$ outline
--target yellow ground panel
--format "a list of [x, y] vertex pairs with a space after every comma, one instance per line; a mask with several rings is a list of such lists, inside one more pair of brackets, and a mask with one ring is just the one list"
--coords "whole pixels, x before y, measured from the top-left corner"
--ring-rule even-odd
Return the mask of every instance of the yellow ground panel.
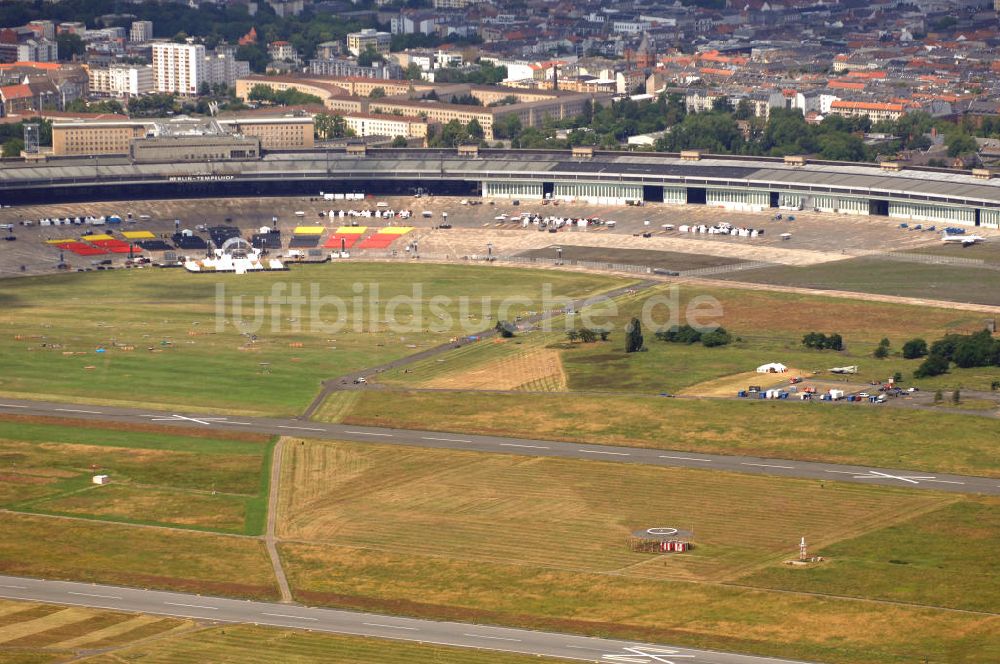
[[149, 231], [123, 231], [122, 234], [125, 238], [134, 240], [149, 239], [155, 239], [155, 235]]
[[111, 236], [106, 234], [95, 234], [91, 235], [85, 235], [81, 237], [82, 240], [87, 241], [97, 241], [110, 240], [115, 239]]
[[68, 239], [58, 239], [46, 240], [46, 243], [55, 245], [56, 244], [62, 244], [66, 243], [77, 242], [77, 240], [72, 238]]
[[378, 230], [378, 234], [387, 235], [404, 235], [412, 231], [415, 227], [386, 227]]
[[367, 226], [341, 226], [336, 230], [336, 234], [362, 234], [366, 232], [368, 228]]

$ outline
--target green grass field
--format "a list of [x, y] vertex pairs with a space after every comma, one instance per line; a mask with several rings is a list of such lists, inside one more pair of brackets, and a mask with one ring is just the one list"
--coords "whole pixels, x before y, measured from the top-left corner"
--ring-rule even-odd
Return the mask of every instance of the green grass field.
[[[684, 312], [695, 298], [710, 296], [720, 302], [722, 315], [709, 321], [723, 326], [738, 339], [728, 346], [715, 348], [663, 342], [654, 338], [655, 329], [644, 328], [646, 353], [625, 354], [623, 329], [628, 321], [652, 303], [670, 295], [669, 287], [660, 287], [636, 297], [619, 297], [614, 316], [595, 315], [595, 324], [615, 330], [607, 343], [566, 343], [564, 318], [556, 320], [552, 332], [531, 332], [505, 344], [487, 343], [467, 346], [407, 368], [384, 373], [378, 380], [396, 386], [423, 386], [450, 374], [459, 374], [532, 348], [553, 345], [560, 350], [569, 390], [657, 394], [664, 391], [674, 393], [706, 381], [753, 370], [759, 365], [776, 361], [805, 372], [819, 371], [822, 375], [835, 366], [857, 365], [860, 369], [853, 382], [883, 381], [899, 371], [907, 382], [925, 389], [954, 388], [989, 390], [992, 382], [1000, 378], [1000, 368], [954, 369], [949, 374], [916, 381], [911, 376], [922, 360], [905, 360], [897, 354], [905, 341], [916, 336], [931, 341], [950, 331], [981, 328], [984, 314], [886, 303], [781, 293], [681, 287], [675, 309]], [[801, 344], [802, 335], [811, 331], [840, 332], [847, 346], [842, 352], [808, 350]], [[890, 338], [892, 355], [881, 361], [871, 356], [882, 337]], [[662, 304], [652, 309], [655, 319], [667, 322], [667, 308]]]
[[[724, 279], [757, 283], [795, 286], [827, 290], [839, 290], [991, 305], [1000, 305], [1000, 295], [994, 285], [999, 277], [995, 269], [867, 258], [855, 258], [846, 260], [804, 267], [786, 266], [757, 269], [720, 275]], [[995, 254], [988, 257], [981, 252], [956, 252], [936, 249], [920, 252], [982, 258], [996, 263]]]
[[[1000, 542], [990, 521], [974, 528], [975, 514], [989, 507], [976, 499], [904, 490], [592, 462], [311, 441], [291, 441], [285, 446], [279, 528], [284, 563], [296, 596], [303, 602], [455, 620], [517, 625], [537, 629], [580, 632], [830, 662], [906, 662], [926, 653], [932, 661], [987, 662], [1000, 650], [997, 616], [946, 611], [938, 606], [993, 611], [997, 594], [991, 589], [969, 598], [974, 583], [994, 583], [997, 568], [985, 553]], [[625, 540], [632, 531], [655, 525], [693, 529], [696, 548], [684, 555], [660, 556], [629, 552]], [[920, 568], [935, 568], [932, 587], [911, 596], [895, 587], [902, 577], [881, 576], [886, 547], [849, 555], [844, 553], [891, 532], [892, 555], [910, 561], [914, 576]], [[813, 570], [787, 570], [782, 561], [796, 556], [798, 538], [804, 536], [832, 562]], [[949, 565], [939, 566], [944, 546], [925, 548], [922, 536], [965, 512], [968, 527], [949, 527]], [[885, 599], [933, 605], [924, 607], [856, 601], [849, 597]], [[818, 574], [825, 582], [805, 583], [786, 574]]]
[[160, 664], [187, 664], [193, 662], [250, 662], [277, 661], [293, 663], [372, 664], [430, 661], [446, 664], [520, 664], [552, 660], [490, 652], [245, 625], [207, 626], [193, 621], [92, 609], [0, 600], [0, 664], [36, 664], [78, 661], [93, 664], [118, 664], [125, 662]]
[[961, 246], [953, 244], [936, 244], [928, 247], [912, 250], [912, 253], [927, 254], [954, 257], [976, 259], [993, 264], [1000, 264], [1000, 243], [990, 241], [969, 246]]
[[[265, 520], [272, 443], [264, 436], [244, 435], [228, 439], [203, 438], [144, 431], [104, 429], [84, 422], [74, 426], [34, 422], [29, 418], [9, 417], [0, 421], [0, 507], [17, 512], [29, 512], [247, 534], [261, 534]], [[110, 485], [94, 485], [90, 478], [96, 474], [109, 474]]]
[[[0, 393], [28, 398], [59, 396], [82, 401], [127, 403], [162, 408], [169, 406], [287, 415], [301, 413], [318, 391], [321, 381], [403, 356], [461, 334], [491, 327], [502, 298], [516, 296], [536, 299], [512, 305], [509, 317], [538, 308], [543, 283], [550, 284], [554, 294], [579, 297], [627, 283], [621, 279], [583, 274], [529, 271], [491, 267], [361, 263], [346, 265], [297, 266], [289, 272], [249, 275], [191, 275], [179, 270], [134, 270], [26, 278], [4, 296], [5, 313], [0, 330], [8, 342], [0, 346]], [[424, 318], [415, 322], [409, 306], [398, 306], [392, 319], [407, 327], [403, 332], [387, 323], [387, 310], [396, 297], [414, 295], [416, 287]], [[254, 298], [294, 295], [297, 290], [307, 300], [301, 306], [264, 304], [258, 311], [251, 307]], [[217, 287], [225, 288], [222, 311], [229, 322], [217, 328]], [[338, 309], [329, 301], [336, 296], [345, 302], [344, 329], [335, 328]], [[250, 328], [259, 323], [255, 341], [240, 333], [236, 321]], [[233, 307], [235, 296], [243, 296], [243, 309]], [[461, 295], [469, 299], [464, 306], [457, 300]], [[355, 284], [362, 289], [357, 304]]]
[[668, 449], [870, 465], [1000, 477], [1000, 460], [996, 444], [997, 421], [991, 418], [896, 408], [868, 408], [814, 403], [692, 399], [645, 397], [472, 392], [372, 391], [363, 393], [340, 421], [351, 424], [500, 435]]
[[863, 534], [856, 538], [813, 549], [814, 553], [830, 558], [828, 563], [810, 569], [796, 569], [773, 567], [761, 570], [740, 580], [748, 585], [824, 593], [846, 594], [990, 612], [996, 612], [1000, 606], [1000, 565], [994, 552], [1000, 541], [1000, 500], [989, 498], [968, 498], [914, 518]]

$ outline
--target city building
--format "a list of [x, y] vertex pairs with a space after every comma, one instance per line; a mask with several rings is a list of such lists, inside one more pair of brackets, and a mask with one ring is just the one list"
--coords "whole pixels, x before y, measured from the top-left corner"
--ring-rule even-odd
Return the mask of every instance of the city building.
[[485, 0], [433, 0], [433, 7], [436, 9], [465, 9], [471, 6], [479, 4]]
[[35, 29], [28, 27], [20, 27], [16, 28], [0, 28], [0, 63], [31, 62], [56, 62], [58, 58], [58, 52], [57, 43], [53, 40], [38, 36]]
[[401, 136], [405, 138], [421, 138], [426, 139], [429, 123], [423, 119], [393, 115], [361, 113], [343, 115], [347, 127], [358, 137], [383, 136], [394, 138]]
[[146, 43], [152, 40], [153, 36], [153, 25], [152, 21], [133, 21], [130, 28], [129, 35], [129, 41], [133, 43]]
[[[187, 130], [198, 136], [216, 136], [218, 130], [228, 135], [246, 137], [256, 142], [258, 156], [260, 149], [308, 149], [314, 146], [314, 123], [311, 115], [306, 114], [290, 116], [232, 114], [210, 120], [181, 117], [172, 119], [88, 120], [55, 121], [52, 128], [53, 156], [82, 156], [112, 154], [131, 154], [132, 140], [148, 136], [176, 136]], [[207, 152], [200, 148], [196, 151], [178, 153], [178, 159], [192, 159], [195, 154], [219, 154], [212, 151], [220, 145], [215, 141]], [[152, 153], [141, 147], [142, 156], [147, 157]], [[163, 155], [161, 144], [154, 154]], [[175, 141], [170, 144], [176, 148], [181, 144]], [[189, 148], [195, 144], [184, 144]]]
[[62, 110], [70, 102], [86, 96], [88, 88], [88, 73], [81, 65], [69, 64], [26, 62], [0, 65], [0, 85], [6, 89], [0, 101], [0, 117], [27, 111]]
[[273, 41], [268, 46], [268, 53], [270, 58], [275, 61], [296, 61], [298, 57], [294, 47], [289, 41]]
[[157, 91], [163, 93], [174, 93], [186, 95], [197, 95], [202, 83], [206, 81], [205, 46], [198, 44], [180, 44], [159, 42], [152, 45], [154, 78]]
[[[508, 115], [516, 116], [524, 127], [540, 126], [547, 118], [559, 120], [580, 114], [597, 99], [605, 103], [611, 95], [537, 90], [521, 90], [513, 88], [462, 84], [433, 84], [421, 81], [385, 80], [362, 78], [249, 76], [236, 82], [236, 97], [246, 100], [254, 86], [265, 86], [275, 91], [294, 89], [319, 97], [327, 109], [343, 114], [364, 113], [411, 118], [418, 117], [430, 123], [445, 124], [453, 120], [466, 124], [475, 119], [483, 130], [485, 140], [493, 140], [494, 119]], [[447, 100], [474, 97], [482, 105], [464, 105]], [[379, 89], [385, 96], [370, 96]]]
[[365, 67], [357, 64], [356, 60], [351, 60], [335, 58], [327, 59], [313, 59], [309, 61], [309, 73], [318, 76], [352, 77], [391, 80], [402, 78], [402, 68], [397, 64], [393, 62]]
[[268, 5], [272, 8], [277, 16], [283, 18], [300, 15], [304, 10], [305, 4], [305, 0], [266, 0]]
[[363, 52], [371, 48], [377, 53], [383, 55], [388, 55], [390, 50], [391, 38], [391, 33], [378, 31], [374, 29], [364, 29], [359, 32], [351, 33], [347, 34], [347, 48], [354, 56], [358, 56]]
[[884, 120], [896, 120], [906, 113], [905, 105], [898, 103], [879, 103], [840, 100], [830, 103], [830, 113], [850, 117], [861, 117], [866, 116], [874, 123]]
[[89, 69], [90, 87], [90, 93], [94, 95], [107, 95], [117, 97], [126, 97], [144, 94], [151, 92], [155, 89], [154, 73], [151, 65], [129, 65], [117, 64], [104, 68], [93, 68]]
[[228, 87], [233, 87], [237, 80], [250, 74], [250, 65], [248, 61], [237, 60], [234, 48], [227, 46], [220, 46], [215, 51], [209, 52], [205, 55], [205, 81], [210, 85], [224, 85]]
[[52, 129], [53, 156], [83, 156], [107, 154], [127, 154], [131, 140], [145, 135], [146, 127], [144, 123], [128, 120], [125, 121], [75, 122], [53, 122]]
[[254, 137], [260, 140], [261, 146], [264, 150], [273, 149], [306, 149], [314, 147], [314, 121], [311, 115], [303, 114], [276, 116], [235, 114], [220, 116], [217, 120], [222, 127], [233, 133]]
[[38, 38], [42, 38], [50, 40], [55, 40], [56, 36], [56, 26], [54, 22], [50, 20], [36, 20], [26, 24], [27, 27], [33, 30]]

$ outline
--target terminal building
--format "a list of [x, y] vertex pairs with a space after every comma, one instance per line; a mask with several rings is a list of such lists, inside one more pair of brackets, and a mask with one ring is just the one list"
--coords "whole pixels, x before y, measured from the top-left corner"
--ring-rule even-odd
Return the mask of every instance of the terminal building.
[[[1000, 229], [1000, 179], [985, 169], [970, 172], [879, 164], [814, 161], [792, 157], [780, 158], [721, 155], [603, 152], [581, 147], [570, 151], [480, 149], [472, 145], [453, 149], [374, 149], [359, 145], [323, 150], [298, 149], [268, 155], [251, 159], [252, 144], [221, 143], [197, 152], [181, 139], [172, 144], [162, 141], [133, 152], [133, 161], [124, 156], [100, 160], [66, 157], [40, 161], [8, 162], [0, 172], [0, 199], [6, 203], [91, 199], [121, 196], [259, 195], [327, 192], [405, 193], [419, 187], [436, 194], [531, 200], [548, 199], [587, 202], [603, 206], [636, 203], [708, 206], [722, 211], [813, 210], [834, 214], [883, 217], [934, 224]], [[95, 136], [90, 140], [125, 141], [130, 146], [144, 140], [128, 122], [105, 127], [115, 136]]]
[[[254, 87], [263, 86], [276, 92], [292, 89], [318, 97], [331, 112], [342, 114], [385, 114], [424, 119], [431, 123], [445, 124], [455, 120], [464, 125], [475, 119], [483, 130], [485, 140], [494, 141], [493, 126], [499, 117], [515, 115], [523, 127], [540, 127], [547, 118], [558, 120], [578, 115], [596, 102], [607, 103], [612, 95], [557, 91], [524, 90], [467, 84], [434, 84], [421, 81], [386, 80], [368, 78], [309, 76], [262, 76], [254, 75], [237, 80], [236, 96], [247, 101]], [[371, 96], [377, 89], [382, 95]], [[454, 104], [453, 99], [465, 102]]]
[[134, 138], [130, 141], [129, 156], [134, 163], [153, 162], [195, 162], [258, 159], [261, 155], [261, 138], [231, 132], [215, 120], [195, 120], [184, 118], [160, 123], [153, 123], [144, 136]]
[[162, 132], [164, 128], [185, 126], [191, 132], [193, 125], [201, 126], [208, 136], [213, 132], [205, 128], [214, 124], [227, 134], [257, 139], [256, 155], [260, 156], [262, 150], [307, 149], [314, 146], [314, 124], [311, 116], [244, 116], [234, 115], [220, 117], [215, 120], [193, 119], [182, 117], [168, 119], [102, 120], [85, 120], [54, 122], [52, 126], [53, 156], [129, 155], [136, 153], [132, 148], [133, 141]]

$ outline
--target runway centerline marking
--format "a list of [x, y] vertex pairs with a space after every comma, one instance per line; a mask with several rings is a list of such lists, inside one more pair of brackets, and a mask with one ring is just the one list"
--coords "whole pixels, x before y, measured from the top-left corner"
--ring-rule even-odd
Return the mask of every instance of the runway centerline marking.
[[448, 442], [471, 443], [474, 441], [466, 439], [437, 438], [435, 437], [423, 437], [420, 439], [425, 440], [437, 441]]
[[314, 431], [326, 431], [325, 429], [321, 428], [307, 427], [295, 426], [281, 425], [277, 425], [277, 428], [297, 430]]
[[63, 408], [55, 408], [52, 410], [63, 412], [79, 413], [94, 414], [103, 414], [101, 411], [97, 411], [81, 409]]
[[393, 625], [374, 623], [366, 623], [361, 624], [371, 627], [375, 627], [395, 629], [413, 631], [419, 631], [419, 628]]
[[318, 621], [318, 618], [286, 614], [264, 613], [262, 611], [262, 615], [274, 617], [288, 618], [292, 619], [312, 621]]
[[170, 602], [164, 602], [165, 605], [177, 606], [182, 607], [203, 609], [210, 610], [218, 610], [218, 607], [180, 603]]
[[604, 455], [625, 456], [630, 456], [630, 453], [612, 452], [608, 451], [594, 450], [580, 448], [576, 451], [587, 453]]
[[354, 431], [345, 431], [344, 433], [348, 434], [361, 435], [375, 436], [392, 437], [394, 434], [372, 432]]
[[538, 449], [551, 449], [546, 446], [530, 445], [526, 444], [504, 443], [500, 443], [500, 446], [511, 447], [523, 448]]
[[67, 591], [68, 594], [73, 595], [90, 597], [106, 599], [111, 599], [120, 600], [124, 598], [116, 596], [97, 594], [77, 592], [71, 591]]
[[0, 587], [4, 588], [15, 589], [27, 589], [27, 588], [23, 586], [13, 585], [0, 585]]
[[29, 408], [29, 406], [12, 404], [0, 404], [0, 407], [13, 408], [20, 408], [24, 409]]
[[743, 462], [739, 465], [749, 466], [774, 468], [785, 469], [794, 469], [794, 466], [789, 466], [772, 464], [756, 463]]
[[714, 459], [697, 458], [691, 457], [677, 456], [659, 455], [658, 459], [659, 458], [681, 460], [703, 462], [712, 462]]
[[476, 634], [469, 634], [467, 633], [462, 636], [475, 638], [479, 638], [497, 640], [516, 642], [522, 642], [521, 639], [506, 637], [501, 637], [484, 635]]

